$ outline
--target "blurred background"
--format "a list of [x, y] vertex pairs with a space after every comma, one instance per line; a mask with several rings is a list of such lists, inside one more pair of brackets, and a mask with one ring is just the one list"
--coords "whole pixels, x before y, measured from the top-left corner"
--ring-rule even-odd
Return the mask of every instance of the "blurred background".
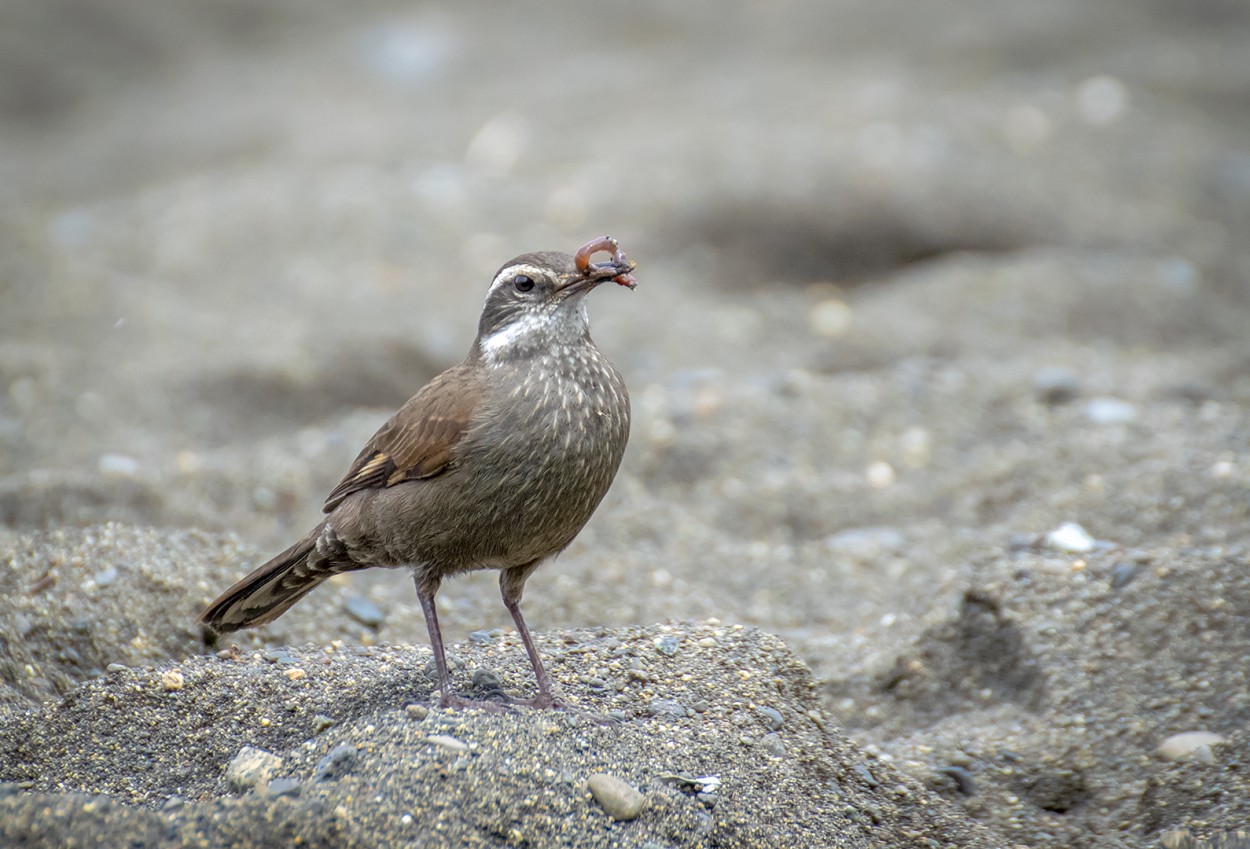
[[[492, 271], [520, 251], [573, 248], [608, 232], [639, 262], [637, 291], [600, 291], [590, 305], [597, 340], [626, 376], [634, 396], [635, 434], [616, 487], [574, 547], [531, 579], [526, 609], [536, 630], [713, 617], [779, 631], [825, 678], [863, 667], [949, 612], [971, 559], [1069, 520], [1123, 546], [1224, 542], [1250, 530], [1245, 405], [1250, 398], [1250, 7], [1240, 0], [963, 0], [952, 2], [487, 3], [7, 0], [0, 9], [0, 523], [15, 533], [104, 522], [237, 533], [246, 555], [222, 576], [239, 575], [316, 522], [321, 502], [372, 430], [428, 378], [465, 355]], [[267, 640], [425, 640], [405, 575], [363, 574], [310, 599], [268, 630]], [[507, 622], [490, 574], [449, 583], [440, 597], [450, 641]], [[345, 597], [370, 599], [383, 619], [367, 627], [338, 608]], [[201, 580], [187, 587], [186, 619], [224, 586]]]

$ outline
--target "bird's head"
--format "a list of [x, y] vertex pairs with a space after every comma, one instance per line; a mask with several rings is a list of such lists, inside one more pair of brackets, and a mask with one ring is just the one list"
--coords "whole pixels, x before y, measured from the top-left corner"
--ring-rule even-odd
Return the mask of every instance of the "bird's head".
[[[484, 359], [495, 362], [529, 356], [537, 352], [575, 343], [589, 335], [589, 321], [585, 305], [585, 295], [604, 282], [613, 281], [632, 288], [635, 284], [630, 272], [635, 268], [608, 236], [588, 243], [574, 255], [557, 252], [539, 252], [524, 254], [505, 263], [495, 275], [483, 306], [475, 348]], [[612, 251], [612, 259], [592, 265], [589, 258], [600, 251]]]

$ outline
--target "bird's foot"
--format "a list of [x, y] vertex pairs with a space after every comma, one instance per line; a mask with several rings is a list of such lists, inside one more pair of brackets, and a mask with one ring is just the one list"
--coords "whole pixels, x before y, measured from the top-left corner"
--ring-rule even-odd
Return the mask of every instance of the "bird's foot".
[[453, 693], [448, 695], [444, 695], [439, 699], [438, 703], [441, 708], [450, 708], [459, 710], [470, 709], [476, 709], [491, 713], [506, 713], [510, 711], [510, 703], [490, 700], [467, 699]]
[[558, 699], [549, 692], [541, 692], [536, 696], [529, 699], [510, 699], [512, 705], [542, 710], [569, 710], [569, 705]]
[[531, 708], [541, 710], [554, 710], [586, 722], [599, 725], [617, 725], [620, 719], [576, 706], [557, 698], [549, 692], [541, 692], [536, 696], [530, 699], [512, 699], [510, 703], [515, 706]]

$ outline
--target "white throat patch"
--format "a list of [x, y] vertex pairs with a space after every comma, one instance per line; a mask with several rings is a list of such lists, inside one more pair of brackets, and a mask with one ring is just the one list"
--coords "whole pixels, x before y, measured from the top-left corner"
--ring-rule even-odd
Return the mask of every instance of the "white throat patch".
[[573, 310], [567, 304], [562, 304], [549, 311], [537, 311], [527, 312], [516, 321], [484, 337], [480, 343], [483, 357], [488, 364], [496, 364], [523, 347], [562, 345], [572, 344], [584, 335], [588, 327], [588, 316], [585, 303], [580, 299]]
[[487, 362], [494, 362], [524, 339], [542, 333], [548, 320], [546, 316], [528, 312], [520, 320], [492, 333], [481, 340], [482, 353]]

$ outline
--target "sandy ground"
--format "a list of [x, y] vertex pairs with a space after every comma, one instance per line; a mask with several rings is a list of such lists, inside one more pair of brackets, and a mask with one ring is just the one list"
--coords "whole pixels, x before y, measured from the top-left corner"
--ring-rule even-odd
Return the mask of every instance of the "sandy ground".
[[[260, 826], [319, 845], [406, 845], [416, 833], [447, 845], [1138, 847], [1217, 836], [1250, 823], [1246, 744], [1250, 501], [1250, 96], [1250, 14], [1238, 3], [837, 3], [412, 7], [401, 4], [20, 2], [0, 10], [0, 604], [0, 832], [46, 846], [113, 828], [146, 844], [231, 840]], [[572, 715], [407, 713], [428, 701], [423, 625], [406, 576], [376, 571], [325, 587], [268, 628], [206, 647], [193, 618], [221, 588], [302, 532], [371, 430], [431, 375], [464, 356], [491, 271], [521, 250], [570, 249], [608, 231], [639, 261], [638, 291], [600, 291], [591, 304], [596, 339], [627, 377], [634, 399], [634, 437], [613, 491], [573, 547], [529, 581], [525, 610], [570, 700], [611, 725]], [[489, 574], [445, 584], [439, 608], [466, 686], [485, 668], [520, 693], [532, 685]], [[621, 777], [649, 800], [638, 819], [613, 823], [584, 790], [596, 770]], [[228, 783], [225, 768], [244, 745], [282, 756], [280, 793]], [[340, 744], [364, 754], [344, 779], [319, 780], [316, 761]], [[441, 734], [469, 742], [468, 767], [421, 741]], [[668, 775], [720, 775], [714, 799]], [[483, 796], [482, 781], [522, 773]], [[683, 649], [655, 655], [666, 635]]]

